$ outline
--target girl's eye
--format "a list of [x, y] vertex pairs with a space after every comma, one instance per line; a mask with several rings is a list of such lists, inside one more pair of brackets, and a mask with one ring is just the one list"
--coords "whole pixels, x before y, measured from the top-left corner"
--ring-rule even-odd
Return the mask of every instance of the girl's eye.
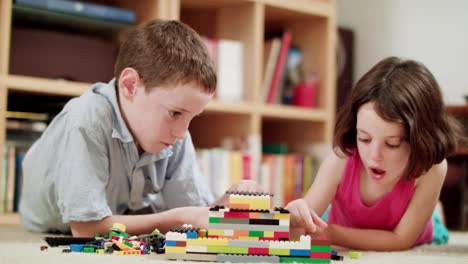
[[386, 143], [386, 145], [390, 148], [397, 148], [401, 145], [397, 144], [392, 144]]
[[365, 143], [371, 142], [370, 141], [370, 139], [362, 138], [358, 138], [359, 141]]

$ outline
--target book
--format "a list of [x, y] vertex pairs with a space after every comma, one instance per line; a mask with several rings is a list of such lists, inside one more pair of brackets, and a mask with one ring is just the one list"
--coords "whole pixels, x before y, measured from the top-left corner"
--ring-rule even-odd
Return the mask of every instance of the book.
[[5, 204], [6, 200], [6, 192], [8, 169], [8, 147], [9, 146], [5, 145], [3, 150], [4, 152], [3, 161], [3, 171], [1, 175], [0, 182], [0, 213], [4, 213], [6, 208]]
[[45, 113], [24, 112], [11, 111], [7, 111], [5, 116], [8, 120], [8, 118], [19, 119], [27, 119], [32, 120], [45, 121], [49, 119], [49, 114]]
[[104, 5], [79, 1], [67, 0], [16, 0], [14, 5], [21, 6], [27, 6], [36, 8], [43, 9], [75, 15], [108, 20], [133, 24], [136, 22], [136, 15], [134, 11], [127, 9], [120, 8]]
[[22, 185], [23, 181], [22, 170], [22, 163], [26, 154], [27, 150], [26, 148], [17, 148], [16, 155], [16, 170], [15, 177], [16, 177], [14, 189], [14, 197], [13, 208], [13, 212], [18, 212], [19, 208], [19, 202], [21, 195]]
[[205, 45], [209, 55], [212, 60], [214, 66], [217, 67], [217, 63], [218, 57], [217, 55], [218, 51], [218, 43], [217, 39], [205, 37], [203, 36], [202, 38], [203, 42]]
[[8, 166], [6, 182], [6, 191], [5, 212], [10, 213], [14, 212], [13, 211], [14, 197], [16, 177], [16, 146], [14, 145], [9, 145], [8, 148]]
[[274, 38], [265, 41], [264, 50], [264, 74], [262, 84], [262, 101], [267, 103], [267, 100], [274, 73], [278, 58], [281, 46], [281, 38]]
[[278, 98], [278, 95], [283, 94], [279, 90], [280, 84], [282, 79], [288, 53], [291, 44], [292, 38], [292, 32], [288, 31], [285, 31], [282, 36], [281, 47], [277, 62], [275, 66], [275, 70], [273, 76], [269, 91], [267, 101], [270, 104], [275, 103], [275, 98]]

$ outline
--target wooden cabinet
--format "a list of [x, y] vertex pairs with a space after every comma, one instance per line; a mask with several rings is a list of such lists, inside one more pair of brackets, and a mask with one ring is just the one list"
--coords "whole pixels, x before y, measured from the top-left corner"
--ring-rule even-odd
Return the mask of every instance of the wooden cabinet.
[[[241, 102], [229, 103], [216, 100], [210, 102], [203, 115], [193, 120], [190, 127], [196, 147], [205, 148], [219, 146], [222, 139], [228, 136], [254, 136], [264, 143], [287, 142], [290, 151], [303, 151], [313, 143], [330, 143], [334, 126], [336, 89], [335, 64], [335, 2], [323, 0], [178, 0], [102, 1], [90, 1], [135, 10], [138, 23], [155, 18], [180, 20], [193, 28], [203, 36], [221, 39], [233, 39], [241, 42], [244, 48], [242, 69], [243, 73], [243, 98]], [[292, 44], [303, 51], [303, 70], [316, 72], [319, 82], [316, 108], [305, 108], [290, 106], [265, 104], [261, 98], [261, 84], [264, 70], [263, 57], [265, 34], [277, 30], [288, 30], [292, 32]], [[72, 97], [83, 94], [89, 87], [91, 83], [71, 81], [57, 80], [35, 76], [28, 76], [11, 74], [9, 69], [10, 59], [13, 7], [12, 0], [0, 1], [0, 148], [3, 149], [6, 141], [6, 110], [15, 106], [8, 104], [11, 94], [33, 96], [39, 95]], [[0, 150], [0, 161], [5, 157]], [[4, 170], [0, 162], [0, 172]]]
[[[468, 227], [468, 196], [466, 193], [468, 190], [468, 146], [460, 146], [452, 156], [448, 158], [448, 169], [446, 178], [442, 190], [440, 199], [444, 205], [446, 216], [447, 224], [450, 229], [457, 229], [466, 230]], [[451, 106], [447, 106], [447, 112], [460, 121], [463, 126], [465, 134], [464, 135], [468, 137], [468, 105], [455, 105]]]

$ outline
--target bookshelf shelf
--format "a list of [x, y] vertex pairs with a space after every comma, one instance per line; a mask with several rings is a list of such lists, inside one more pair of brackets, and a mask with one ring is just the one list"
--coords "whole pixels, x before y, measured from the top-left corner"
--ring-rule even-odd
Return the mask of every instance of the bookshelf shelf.
[[301, 16], [305, 17], [311, 15], [324, 17], [328, 17], [332, 15], [334, 11], [334, 5], [330, 1], [314, 0], [303, 0], [295, 1], [271, 0], [258, 1], [266, 5], [267, 9], [274, 8], [274, 11], [272, 11], [273, 17], [282, 19], [293, 16]]
[[19, 214], [15, 213], [7, 213], [5, 214], [0, 214], [0, 224], [5, 225], [15, 225], [20, 223], [20, 218]]
[[7, 86], [9, 91], [19, 91], [27, 93], [32, 93], [54, 95], [70, 96], [70, 97], [82, 95], [91, 85], [87, 83], [66, 81], [64, 80], [53, 80], [44, 78], [32, 77], [13, 75], [7, 76], [0, 76], [0, 84]]
[[[226, 137], [258, 139], [257, 157], [261, 157], [261, 144], [287, 143], [289, 152], [306, 151], [308, 146], [318, 143], [331, 143], [335, 114], [335, 0], [158, 0], [134, 1], [114, 0], [110, 1], [92, 0], [86, 2], [108, 5], [135, 11], [137, 24], [156, 18], [180, 20], [193, 28], [202, 36], [218, 40], [233, 40], [242, 44], [241, 72], [243, 77], [241, 86], [242, 96], [238, 102], [231, 102], [215, 99], [209, 103], [203, 114], [193, 120], [190, 125], [190, 131], [196, 148], [206, 148], [219, 147]], [[13, 53], [12, 34], [18, 27], [13, 16], [13, 0], [0, 1], [0, 149], [6, 145], [6, 111], [17, 111], [15, 104], [23, 103], [26, 97], [30, 101], [47, 100], [51, 98], [69, 98], [80, 95], [89, 89], [91, 80], [82, 80], [78, 78], [69, 78], [78, 82], [51, 79], [40, 75], [33, 76], [12, 73], [10, 68]], [[265, 37], [270, 34], [289, 30], [292, 34], [291, 45], [302, 51], [304, 73], [314, 73], [319, 81], [317, 89], [315, 108], [299, 107], [265, 103], [263, 88]], [[2, 215], [0, 211], [0, 224], [5, 221], [19, 222], [18, 216], [14, 214]], [[31, 56], [30, 61], [42, 62], [41, 67], [47, 67], [49, 61], [36, 59]], [[41, 104], [34, 105], [36, 113], [46, 111]], [[78, 37], [86, 32], [62, 32]], [[0, 150], [0, 161], [4, 161], [4, 152]], [[3, 172], [3, 162], [0, 163], [0, 172]], [[108, 82], [107, 78], [101, 78], [100, 82]]]
[[263, 105], [261, 108], [262, 117], [263, 116], [266, 118], [272, 118], [292, 120], [313, 121], [318, 121], [325, 122], [328, 117], [326, 111], [318, 109], [311, 109], [299, 107], [292, 106], [278, 105]]
[[215, 99], [215, 100], [210, 101], [210, 103], [209, 103], [204, 111], [207, 112], [215, 112], [226, 113], [247, 114], [252, 113], [257, 108], [255, 104], [243, 102], [235, 103], [231, 103], [221, 102]]

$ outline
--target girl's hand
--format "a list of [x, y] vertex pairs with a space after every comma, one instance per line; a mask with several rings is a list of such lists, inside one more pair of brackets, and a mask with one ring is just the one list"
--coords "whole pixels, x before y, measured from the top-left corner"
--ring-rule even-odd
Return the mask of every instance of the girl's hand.
[[[228, 189], [228, 192], [263, 192], [263, 190], [255, 181], [251, 180], [241, 180], [236, 184], [232, 186]], [[214, 204], [215, 205], [224, 206], [228, 206], [229, 200], [229, 194], [225, 194], [219, 198]]]
[[323, 231], [327, 227], [327, 223], [320, 218], [309, 206], [305, 200], [301, 198], [293, 201], [287, 204], [285, 208], [290, 211], [290, 225], [292, 236], [298, 236], [301, 234], [312, 234], [318, 231]]

